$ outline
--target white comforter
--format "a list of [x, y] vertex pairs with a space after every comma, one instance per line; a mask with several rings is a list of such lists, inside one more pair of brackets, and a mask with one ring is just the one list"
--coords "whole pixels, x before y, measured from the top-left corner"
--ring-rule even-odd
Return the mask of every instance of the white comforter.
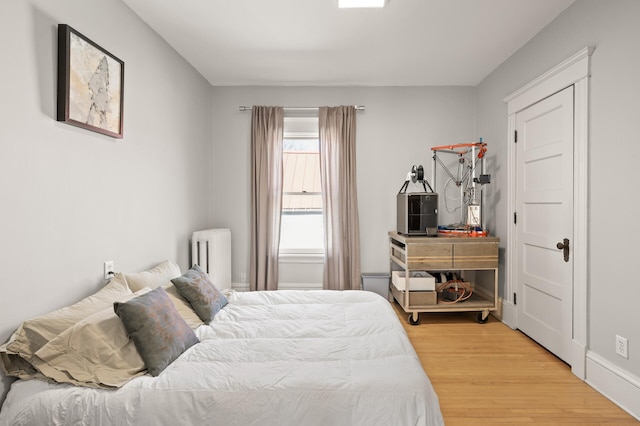
[[188, 350], [158, 377], [145, 376], [134, 379], [118, 390], [92, 389], [32, 380], [14, 382], [0, 413], [0, 425], [243, 425], [443, 425], [437, 397], [397, 316], [386, 300], [374, 293], [357, 291], [279, 291], [231, 294], [229, 303], [208, 326], [200, 326], [196, 331], [201, 342]]

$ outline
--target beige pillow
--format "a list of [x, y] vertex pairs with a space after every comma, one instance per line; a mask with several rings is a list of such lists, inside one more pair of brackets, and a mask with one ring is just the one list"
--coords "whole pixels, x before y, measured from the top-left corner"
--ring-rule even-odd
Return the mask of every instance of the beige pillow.
[[112, 308], [113, 302], [132, 294], [123, 275], [118, 273], [107, 285], [97, 292], [72, 305], [41, 316], [26, 320], [11, 337], [9, 341], [0, 347], [0, 354], [2, 370], [8, 375], [25, 379], [39, 376], [35, 370], [29, 367], [33, 360], [33, 356], [37, 351], [66, 330], [73, 326], [79, 321], [90, 316], [95, 313], [107, 308]]
[[196, 313], [193, 309], [190, 303], [180, 294], [175, 286], [172, 284], [163, 287], [166, 292], [173, 303], [176, 309], [180, 315], [191, 328], [195, 329], [204, 323]]
[[[120, 387], [134, 377], [145, 374], [145, 365], [119, 317], [115, 313], [112, 305], [78, 322], [51, 341], [35, 354], [33, 364], [46, 376], [59, 382], [91, 387]], [[148, 287], [117, 301], [125, 302], [135, 297], [150, 292]]]
[[125, 273], [123, 274], [131, 290], [134, 292], [146, 287], [153, 289], [160, 286], [166, 286], [171, 284], [171, 279], [176, 278], [182, 274], [178, 265], [171, 261], [168, 260], [148, 270], [135, 273]]

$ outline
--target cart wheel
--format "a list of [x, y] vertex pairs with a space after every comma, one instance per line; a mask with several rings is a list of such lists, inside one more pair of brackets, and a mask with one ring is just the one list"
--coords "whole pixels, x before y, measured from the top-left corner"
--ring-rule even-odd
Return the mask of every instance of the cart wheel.
[[476, 315], [476, 320], [479, 324], [483, 324], [487, 323], [488, 319], [488, 313], [485, 317], [483, 312], [478, 312], [477, 317]]
[[[408, 315], [408, 320], [411, 325], [417, 325], [421, 322], [420, 321], [419, 313], [412, 313]], [[414, 316], [415, 314], [415, 318], [414, 320]]]

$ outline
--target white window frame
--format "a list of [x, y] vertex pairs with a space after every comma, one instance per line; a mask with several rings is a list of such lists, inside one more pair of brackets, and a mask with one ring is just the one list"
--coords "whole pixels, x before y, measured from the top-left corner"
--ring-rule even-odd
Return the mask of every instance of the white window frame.
[[[318, 116], [308, 117], [285, 117], [284, 133], [283, 140], [294, 139], [298, 140], [302, 139], [319, 140], [318, 120]], [[279, 247], [279, 256], [281, 260], [285, 260], [289, 263], [322, 263], [324, 258], [325, 248], [285, 248]], [[324, 207], [321, 214], [324, 216]], [[281, 210], [281, 217], [283, 213]]]

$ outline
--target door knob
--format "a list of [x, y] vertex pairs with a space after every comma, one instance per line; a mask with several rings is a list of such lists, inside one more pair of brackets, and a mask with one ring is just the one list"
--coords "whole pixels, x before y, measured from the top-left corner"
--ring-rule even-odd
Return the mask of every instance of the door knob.
[[564, 259], [565, 263], [569, 261], [569, 251], [570, 243], [568, 238], [564, 238], [562, 242], [558, 242], [556, 246], [559, 250], [563, 250]]

